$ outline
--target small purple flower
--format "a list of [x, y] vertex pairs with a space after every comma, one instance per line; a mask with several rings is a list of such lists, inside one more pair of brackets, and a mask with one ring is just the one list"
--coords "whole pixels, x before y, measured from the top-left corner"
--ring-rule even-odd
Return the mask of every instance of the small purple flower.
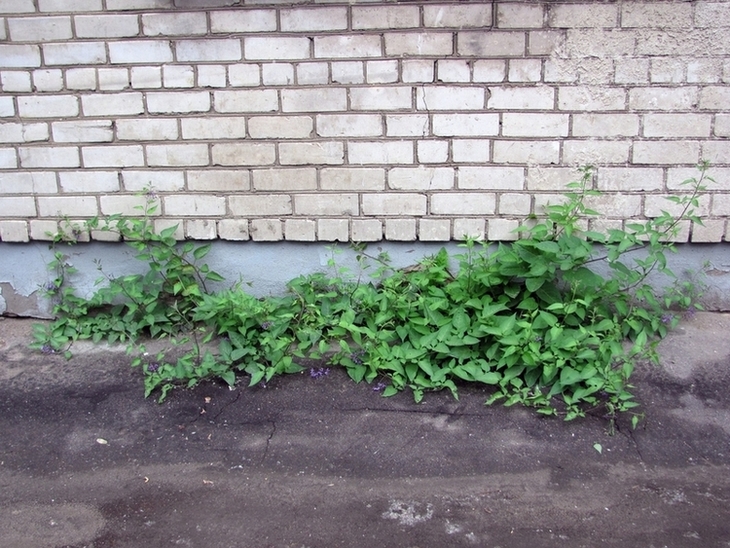
[[377, 384], [373, 386], [372, 390], [378, 392], [379, 392], [385, 389], [388, 386], [383, 382], [378, 382]]
[[661, 322], [665, 324], [669, 324], [674, 318], [675, 317], [671, 314], [664, 314], [661, 319]]
[[363, 357], [365, 356], [365, 352], [363, 350], [359, 350], [355, 352], [350, 354], [349, 357], [352, 361], [354, 363], [357, 365], [362, 365], [363, 363]]
[[153, 200], [157, 199], [158, 195], [157, 194], [154, 190], [150, 189], [151, 190], [148, 190], [146, 194], [146, 198], [149, 200]]
[[320, 378], [329, 374], [330, 370], [329, 368], [310, 368], [310, 377], [314, 379], [316, 379]]
[[690, 319], [694, 317], [697, 311], [697, 310], [692, 304], [684, 313], [684, 318], [686, 319]]
[[267, 330], [271, 328], [273, 324], [273, 322], [269, 321], [264, 321], [260, 326], [263, 330]]
[[156, 362], [154, 362], [149, 364], [148, 363], [147, 370], [148, 372], [153, 373], [158, 371], [160, 367], [160, 364]]
[[57, 288], [55, 283], [51, 281], [48, 281], [44, 286], [45, 290], [48, 291], [55, 291]]
[[43, 354], [52, 354], [56, 352], [54, 348], [50, 345], [48, 344], [44, 344], [40, 349]]

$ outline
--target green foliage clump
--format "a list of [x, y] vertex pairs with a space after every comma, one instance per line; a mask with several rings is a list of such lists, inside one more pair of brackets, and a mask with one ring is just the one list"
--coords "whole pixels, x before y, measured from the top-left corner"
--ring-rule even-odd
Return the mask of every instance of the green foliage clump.
[[[291, 280], [287, 296], [256, 299], [238, 287], [218, 292], [209, 292], [206, 283], [223, 279], [202, 262], [211, 247], [175, 242], [174, 227], [156, 233], [149, 218], [156, 206], [150, 197], [139, 220], [117, 216], [89, 222], [89, 229], [115, 231], [135, 249], [137, 258], [149, 264], [147, 274], [101, 278], [106, 284], [89, 299], [79, 298], [67, 284], [70, 268], [60, 251], [52, 265], [57, 274], [47, 289], [56, 297], [56, 322], [37, 330], [35, 346], [46, 351], [67, 351], [77, 339], [138, 342], [141, 336], [170, 338], [183, 353], [161, 352], [151, 360], [140, 346], [133, 363], [144, 367], [146, 396], [159, 389], [161, 401], [175, 385], [192, 386], [205, 379], [218, 378], [232, 386], [245, 374], [252, 386], [278, 375], [301, 371], [304, 358], [322, 359], [344, 368], [354, 381], [376, 382], [385, 397], [409, 388], [418, 402], [428, 390], [448, 389], [456, 397], [463, 382], [488, 386], [488, 403], [521, 404], [537, 408], [538, 412], [572, 419], [596, 408], [613, 420], [619, 412], [630, 411], [637, 422], [630, 378], [637, 359], [656, 358], [655, 345], [678, 320], [671, 310], [695, 306], [687, 287], [659, 296], [647, 277], [654, 272], [672, 276], [664, 254], [673, 250], [672, 242], [684, 222], [702, 223], [694, 212], [705, 186], [707, 164], [700, 164], [700, 177], [685, 181], [688, 191], [670, 198], [681, 211], [602, 233], [584, 229], [587, 219], [598, 214], [585, 204], [593, 192], [593, 168], [583, 168], [579, 182], [572, 183], [563, 203], [548, 206], [545, 219], [531, 219], [519, 228], [521, 239], [494, 247], [468, 239], [462, 246], [464, 252], [451, 258], [445, 249], [408, 269], [393, 269], [386, 255], [370, 256], [364, 247], [357, 248], [361, 267], [378, 266], [365, 282], [343, 268], [332, 275], [316, 273]], [[607, 275], [592, 267], [603, 264]]]

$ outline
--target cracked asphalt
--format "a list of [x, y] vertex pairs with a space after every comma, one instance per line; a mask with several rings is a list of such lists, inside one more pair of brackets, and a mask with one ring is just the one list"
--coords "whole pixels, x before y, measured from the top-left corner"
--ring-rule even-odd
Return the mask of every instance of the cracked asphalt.
[[647, 417], [635, 432], [624, 418], [612, 436], [604, 417], [592, 416], [568, 423], [520, 408], [484, 407], [485, 391], [463, 386], [458, 401], [446, 393], [431, 393], [418, 405], [406, 394], [384, 399], [368, 385], [355, 385], [339, 369], [314, 379], [308, 373], [275, 379], [265, 387], [234, 389], [212, 383], [173, 392], [163, 404], [144, 398], [140, 371], [130, 368], [123, 349], [78, 344], [72, 361], [28, 351], [32, 320], [0, 320], [0, 546], [9, 548], [246, 547], [387, 547], [424, 548], [449, 546], [514, 547], [730, 547], [730, 314], [701, 313], [683, 323], [660, 346], [661, 366], [641, 365], [635, 375], [636, 393]]

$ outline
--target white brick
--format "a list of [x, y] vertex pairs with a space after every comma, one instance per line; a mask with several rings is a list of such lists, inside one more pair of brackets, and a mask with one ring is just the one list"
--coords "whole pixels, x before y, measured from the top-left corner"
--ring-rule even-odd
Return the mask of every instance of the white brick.
[[[637, 33], [633, 31], [599, 28], [588, 28], [584, 29], [571, 29], [566, 32], [565, 50], [570, 56], [578, 58], [594, 57], [599, 58], [619, 57], [634, 54], [637, 42]], [[640, 50], [646, 42], [652, 39], [645, 30], [638, 42]], [[663, 56], [669, 52], [654, 52]]]
[[436, 215], [489, 215], [494, 214], [496, 205], [496, 196], [492, 193], [436, 193], [431, 196], [431, 206], [430, 213]]
[[419, 219], [419, 241], [447, 241], [451, 239], [451, 222], [446, 219]]
[[542, 75], [542, 61], [538, 59], [512, 59], [509, 63], [508, 80], [512, 82], [540, 82]]
[[478, 218], [468, 219], [462, 218], [458, 218], [453, 220], [453, 238], [459, 240], [465, 240], [469, 238], [477, 240], [484, 240], [486, 235], [485, 226], [485, 220]]
[[611, 193], [609, 194], [602, 194], [595, 196], [587, 196], [585, 202], [587, 207], [599, 212], [600, 219], [610, 218], [627, 219], [638, 217], [642, 215], [642, 196], [634, 194], [627, 194]]
[[120, 140], [145, 141], [150, 140], [174, 140], [178, 138], [178, 127], [177, 120], [171, 119], [155, 118], [157, 119], [120, 119], [115, 122], [117, 133], [117, 138]]
[[565, 31], [548, 30], [529, 31], [528, 36], [529, 41], [528, 52], [531, 55], [546, 55], [551, 56], [557, 52], [564, 50], [566, 35]]
[[21, 13], [32, 13], [36, 11], [33, 0], [0, 0], [0, 13], [6, 14]]
[[574, 3], [563, 5], [551, 5], [548, 14], [548, 24], [553, 27], [613, 27], [617, 25], [618, 19], [618, 9], [616, 5], [597, 4], [593, 3], [575, 4]]
[[260, 60], [278, 60], [305, 59], [310, 57], [310, 43], [308, 38], [304, 37], [246, 37], [244, 40], [244, 53], [245, 59]]
[[675, 88], [654, 87], [650, 88], [634, 88], [629, 91], [629, 108], [635, 110], [659, 110], [663, 111], [680, 110], [690, 110], [697, 103], [698, 91], [696, 87], [681, 87]]
[[63, 75], [61, 70], [57, 69], [41, 69], [33, 71], [32, 73], [35, 90], [40, 92], [51, 91], [57, 92], [63, 90]]
[[644, 191], [661, 190], [663, 187], [663, 170], [659, 168], [602, 168], [598, 169], [597, 186], [598, 190], [611, 191]]
[[14, 169], [18, 167], [18, 162], [16, 154], [15, 149], [11, 148], [4, 148], [0, 147], [0, 169]]
[[246, 137], [246, 125], [244, 117], [207, 117], [205, 118], [183, 118], [181, 122], [182, 126], [182, 135], [183, 139], [193, 139], [197, 140], [210, 139], [242, 139]]
[[610, 84], [613, 80], [614, 75], [613, 66], [613, 60], [604, 58], [552, 58], [545, 61], [544, 74], [544, 81], [548, 83], [558, 82], [563, 83], [579, 83], [589, 85], [600, 85]]
[[392, 241], [416, 241], [416, 219], [401, 219], [391, 218], [385, 220], [385, 239]]
[[[36, 45], [12, 45], [0, 44], [0, 59], [2, 59], [2, 68], [9, 68], [37, 67], [41, 65], [40, 48]], [[45, 60], [48, 64], [48, 59]], [[46, 49], [48, 46], [44, 46]]]
[[174, 195], [166, 195], [163, 200], [165, 215], [183, 216], [218, 216], [226, 214], [226, 201], [224, 197], [195, 194], [178, 194]]
[[288, 85], [292, 84], [294, 81], [294, 66], [290, 64], [276, 63], [269, 63], [262, 65], [262, 81], [265, 86]]
[[382, 61], [367, 61], [366, 64], [367, 82], [371, 84], [376, 83], [390, 83], [398, 81], [398, 62], [395, 60], [386, 60]]
[[223, 219], [217, 222], [219, 223], [217, 228], [219, 237], [224, 240], [237, 241], [246, 241], [249, 239], [248, 220], [232, 219]]
[[595, 111], [616, 110], [626, 110], [626, 94], [623, 90], [613, 89], [605, 89], [594, 87], [560, 87], [558, 93], [558, 105], [561, 110]]
[[[33, 217], [37, 216], [35, 203], [33, 197], [6, 197], [0, 196], [0, 209], [5, 217]], [[41, 198], [38, 198], [40, 203]]]
[[232, 195], [228, 197], [230, 211], [235, 216], [248, 216], [289, 215], [292, 213], [292, 198], [288, 195], [273, 194], [269, 195], [265, 194], [257, 194], [255, 195]]
[[177, 191], [182, 190], [185, 186], [184, 174], [179, 171], [173, 171], [151, 170], [147, 171], [133, 170], [125, 170], [121, 172], [122, 174], [124, 188], [128, 191], [139, 192], [149, 188], [158, 191]]
[[171, 236], [178, 241], [181, 241], [185, 239], [184, 230], [184, 221], [181, 219], [160, 219], [158, 218], [153, 221], [154, 230], [159, 233], [163, 230], [170, 228], [174, 228], [174, 231]]
[[281, 91], [282, 110], [285, 112], [314, 112], [337, 111], [347, 110], [347, 91], [343, 88], [318, 88], [316, 89], [285, 89]]
[[362, 194], [362, 211], [365, 216], [394, 216], [413, 215], [418, 216], [425, 215], [427, 210], [427, 199], [425, 195], [418, 194], [383, 193], [371, 194]]
[[187, 188], [191, 191], [216, 191], [239, 192], [246, 192], [250, 190], [250, 173], [246, 170], [192, 170], [187, 172]]
[[317, 115], [317, 134], [324, 137], [345, 136], [379, 136], [383, 134], [382, 120], [380, 115], [352, 114], [344, 114], [340, 115]]
[[277, 12], [273, 9], [269, 10], [230, 10], [210, 11], [211, 27], [212, 33], [241, 33], [275, 31], [277, 28]]
[[435, 68], [435, 61], [431, 60], [416, 60], [404, 59], [402, 62], [402, 79], [404, 83], [416, 82], [421, 83], [429, 83], [434, 82]]
[[418, 27], [420, 22], [420, 15], [418, 6], [388, 6], [384, 5], [375, 7], [352, 7], [352, 29], [383, 29], [406, 28]]
[[178, 61], [236, 61], [242, 58], [241, 40], [237, 39], [226, 39], [204, 40], [183, 40], [175, 42], [175, 48]]
[[[667, 211], [671, 215], [677, 217], [683, 213], [685, 205], [675, 203], [669, 200], [670, 196], [666, 195], [661, 195], [653, 194], [645, 196], [644, 211], [644, 215], [648, 217], [659, 217], [663, 211]], [[709, 214], [710, 208], [710, 195], [703, 195], [698, 197], [698, 206], [694, 208], [697, 215], [701, 217], [705, 217]]]
[[233, 87], [258, 86], [261, 82], [260, 68], [259, 65], [253, 64], [237, 64], [233, 65], [229, 65], [228, 70], [230, 85]]
[[29, 118], [46, 118], [73, 117], [79, 115], [79, 110], [78, 99], [73, 95], [43, 96], [36, 95], [34, 96], [21, 96], [17, 98], [20, 117]]
[[649, 59], [637, 58], [628, 58], [626, 59], [616, 59], [615, 64], [615, 82], [618, 84], [645, 84], [649, 82]]
[[693, 224], [692, 228], [691, 241], [694, 242], [721, 242], [725, 231], [725, 219], [713, 219], [711, 220], [704, 220], [703, 225]]
[[489, 89], [489, 95], [487, 103], [487, 108], [491, 109], [510, 110], [552, 110], [554, 103], [554, 90], [549, 87], [493, 87]]
[[102, 4], [102, 0], [39, 0], [39, 10], [42, 12], [71, 12], [94, 11], [100, 11], [103, 9]]
[[46, 17], [12, 18], [8, 18], [8, 25], [10, 37], [12, 41], [37, 42], [45, 42], [57, 40], [65, 40], [72, 37], [71, 18], [68, 16], [44, 16]]
[[92, 68], [78, 68], [74, 69], [68, 69], [66, 72], [66, 88], [74, 90], [83, 90], [87, 91], [96, 89], [96, 70]]
[[315, 168], [294, 168], [280, 169], [253, 170], [253, 188], [257, 191], [295, 190], [300, 191], [317, 189], [317, 172]]
[[335, 36], [318, 36], [314, 38], [314, 51], [315, 57], [322, 58], [357, 58], [380, 57], [382, 53], [380, 41], [380, 37], [375, 35], [339, 35]]
[[84, 116], [134, 115], [144, 113], [144, 107], [142, 99], [142, 94], [138, 92], [128, 92], [126, 93], [85, 95], [81, 97]]
[[696, 164], [699, 160], [699, 144], [695, 142], [681, 141], [643, 141], [634, 143], [633, 148], [632, 162], [636, 164]]
[[560, 146], [559, 142], [553, 141], [503, 141], [502, 140], [494, 142], [494, 161], [497, 163], [520, 163], [531, 164], [535, 163], [550, 164], [557, 164], [559, 161], [559, 152]]
[[424, 5], [424, 23], [426, 27], [456, 28], [473, 27], [489, 27], [492, 23], [492, 15], [491, 4], [484, 4], [480, 3], [472, 5], [467, 4], [435, 5]]
[[99, 89], [103, 91], [119, 91], [130, 87], [130, 81], [128, 69], [115, 68], [111, 69], [104, 69], [100, 68], [98, 71], [98, 77]]
[[610, 137], [633, 136], [638, 135], [639, 129], [639, 117], [634, 114], [603, 114], [590, 113], [586, 114], [577, 114], [573, 116], [573, 123], [572, 132], [574, 136], [603, 137]]
[[322, 241], [349, 241], [349, 221], [346, 219], [318, 219], [317, 222], [318, 240]]
[[436, 163], [444, 163], [448, 160], [449, 152], [449, 141], [424, 140], [417, 142], [417, 156], [418, 162], [423, 164]]
[[383, 231], [382, 224], [380, 221], [372, 219], [353, 219], [352, 222], [351, 232], [352, 234], [351, 238], [353, 242], [381, 241], [383, 237]]
[[28, 231], [28, 226], [26, 222], [17, 220], [19, 221], [0, 221], [0, 240], [4, 242], [29, 242]]
[[208, 165], [209, 161], [208, 150], [208, 144], [166, 144], [162, 145], [146, 145], [147, 163], [151, 166], [199, 166]]
[[85, 167], [127, 167], [140, 166], [144, 165], [144, 159], [143, 150], [141, 145], [113, 145], [111, 146], [91, 146], [82, 148], [82, 155]]
[[[15, 115], [15, 108], [13, 102], [13, 97], [0, 97], [0, 117], [11, 117]], [[30, 110], [35, 110], [34, 108]]]
[[193, 66], [189, 65], [166, 65], [162, 67], [163, 69], [163, 79], [164, 87], [169, 88], [190, 88], [194, 87], [195, 81]]
[[59, 173], [59, 178], [60, 186], [63, 192], [76, 193], [96, 193], [115, 192], [119, 191], [120, 186], [119, 181], [119, 174], [115, 171], [68, 171]]
[[454, 169], [450, 167], [431, 167], [419, 166], [412, 168], [393, 168], [388, 171], [388, 188], [395, 190], [421, 190], [425, 191], [434, 190], [446, 190], [454, 188], [454, 182], [455, 178]]
[[420, 56], [445, 56], [453, 54], [453, 35], [449, 32], [431, 32], [427, 33], [389, 33], [385, 34], [385, 51], [387, 56], [403, 56], [407, 55]]
[[139, 25], [137, 15], [125, 14], [103, 15], [96, 14], [94, 15], [78, 15], [74, 17], [74, 24], [77, 38], [110, 38], [131, 37], [139, 35]]
[[480, 110], [484, 108], [485, 100], [485, 96], [484, 89], [480, 87], [463, 87], [441, 86], [435, 86], [433, 87], [419, 87], [416, 92], [417, 106], [418, 110]]
[[0, 179], [0, 195], [13, 194], [56, 194], [58, 190], [56, 182], [56, 174], [53, 172], [23, 171], [19, 172], [6, 172]]
[[335, 165], [344, 163], [344, 151], [343, 144], [338, 142], [314, 142], [310, 143], [279, 143], [279, 150], [280, 162], [284, 165], [298, 165], [321, 164]]
[[477, 139], [454, 139], [452, 142], [452, 154], [454, 162], [463, 163], [485, 163], [489, 162], [490, 152], [490, 141]]
[[284, 235], [286, 240], [295, 241], [315, 241], [316, 237], [316, 224], [314, 220], [302, 219], [288, 219], [284, 221]]
[[521, 57], [525, 55], [526, 51], [526, 35], [524, 32], [504, 31], [491, 31], [489, 32], [459, 32], [457, 35], [457, 50], [459, 55], [467, 56], [488, 57]]
[[297, 215], [322, 216], [353, 216], [358, 215], [359, 210], [358, 201], [358, 195], [354, 194], [331, 194], [325, 195], [319, 194], [302, 194], [294, 196], [295, 208]]
[[227, 91], [217, 91], [213, 92], [213, 101], [216, 112], [265, 112], [279, 109], [279, 100], [275, 90], [271, 89], [257, 89], [255, 90]]
[[104, 42], [79, 42], [76, 43], [47, 44], [43, 45], [43, 54], [46, 65], [72, 65], [101, 64], [106, 63], [107, 59]]
[[502, 116], [502, 135], [510, 137], [539, 137], [568, 136], [569, 118], [568, 114], [530, 113], [504, 113]]
[[719, 141], [710, 141], [702, 143], [702, 153], [701, 157], [708, 160], [712, 164], [730, 164], [730, 143], [724, 139]]
[[39, 216], [44, 217], [89, 217], [97, 215], [98, 211], [96, 197], [92, 196], [58, 196], [54, 197], [39, 197], [38, 202]]
[[499, 114], [437, 114], [433, 115], [433, 131], [434, 135], [443, 136], [494, 136], [498, 134], [499, 130]]
[[161, 67], [131, 67], [131, 82], [133, 88], [162, 88], [162, 71]]
[[408, 114], [398, 115], [392, 114], [386, 116], [386, 134], [389, 136], [425, 136], [429, 134], [429, 117], [425, 114]]
[[408, 141], [390, 141], [384, 142], [352, 142], [348, 143], [348, 159], [350, 164], [412, 164], [414, 160], [412, 143]]
[[721, 63], [719, 59], [693, 59], [688, 61], [687, 66], [687, 83], [717, 83], [721, 81], [722, 71]]
[[369, 86], [362, 88], [354, 88], [350, 89], [350, 96], [351, 108], [354, 110], [399, 110], [412, 108], [412, 101], [411, 88], [399, 86], [393, 87], [387, 87]]
[[7, 93], [18, 92], [30, 92], [32, 89], [31, 80], [31, 76], [29, 72], [21, 71], [2, 71], [0, 74], [0, 81], [2, 84], [2, 90]]
[[142, 14], [142, 21], [143, 32], [145, 36], [172, 35], [185, 36], [207, 34], [207, 25], [206, 14], [203, 12], [181, 12], [179, 13], [164, 13]]
[[504, 241], [512, 241], [517, 240], [518, 236], [516, 230], [520, 224], [520, 221], [505, 219], [490, 219], [488, 222], [488, 240], [493, 242]]
[[213, 164], [218, 165], [230, 166], [245, 165], [270, 165], [275, 162], [276, 156], [275, 145], [271, 143], [223, 143], [212, 145], [212, 156]]
[[252, 138], [259, 139], [276, 139], [299, 138], [306, 138], [310, 137], [313, 130], [313, 121], [311, 117], [307, 116], [262, 116], [249, 118], [249, 133]]
[[472, 167], [460, 166], [458, 170], [458, 188], [464, 190], [475, 190], [479, 189], [490, 190], [523, 190], [525, 181], [524, 171], [522, 168], [500, 167]]
[[323, 31], [342, 30], [346, 30], [348, 26], [348, 15], [346, 7], [320, 7], [312, 9], [308, 8], [300, 9], [284, 9], [280, 11], [281, 27], [281, 31], [286, 32]]
[[[721, 215], [726, 216], [730, 215], [730, 194], [718, 194], [713, 196], [712, 211], [712, 215]], [[2, 205], [2, 198], [0, 198], [0, 205]]]
[[150, 113], [175, 113], [206, 112], [210, 110], [210, 94], [206, 91], [193, 91], [189, 92], [150, 92], [146, 94], [147, 108]]
[[85, 121], [53, 122], [52, 127], [53, 138], [57, 142], [111, 142], [113, 139], [112, 121], [108, 120], [101, 120], [97, 121]]
[[380, 191], [385, 189], [385, 171], [380, 168], [362, 168], [345, 167], [341, 168], [325, 168], [320, 171], [320, 184], [322, 190]]
[[644, 136], [649, 137], [709, 137], [711, 130], [711, 116], [700, 114], [646, 114], [644, 117]]
[[200, 219], [193, 219], [184, 221], [185, 233], [186, 238], [196, 240], [212, 240], [217, 238], [217, 224], [214, 220]]
[[720, 137], [730, 137], [730, 115], [726, 114], [717, 114], [715, 118], [714, 135]]
[[250, 222], [250, 235], [254, 241], [278, 241], [283, 239], [282, 223], [278, 220], [262, 219], [255, 219]]
[[0, 125], [0, 143], [19, 143], [39, 141], [45, 141], [49, 139], [49, 132], [47, 123], [31, 123], [27, 124], [21, 123], [6, 123]]
[[331, 67], [332, 75], [332, 80], [334, 83], [349, 84], [355, 84], [364, 83], [365, 79], [364, 74], [364, 63], [360, 61], [344, 61], [342, 62], [334, 62]]
[[652, 59], [650, 63], [650, 81], [653, 83], [683, 83], [686, 79], [686, 66], [683, 61], [673, 58], [671, 59]]
[[226, 67], [222, 65], [201, 65], [197, 67], [198, 75], [198, 86], [200, 87], [221, 88], [226, 87]]
[[692, 5], [688, 4], [682, 4], [646, 3], [643, 2], [639, 3], [622, 5], [622, 12], [621, 23], [622, 27], [659, 27], [663, 28], [672, 27], [688, 27], [692, 26]]
[[629, 159], [630, 142], [626, 141], [616, 141], [600, 139], [601, 140], [583, 140], [569, 141], [567, 140], [563, 142], [563, 163], [568, 164], [591, 165], [608, 164], [627, 163]]
[[700, 92], [699, 105], [699, 109], [716, 110], [723, 110], [727, 109], [728, 101], [730, 101], [730, 87], [726, 86], [708, 86], [702, 88]]
[[531, 210], [531, 195], [529, 194], [504, 193], [499, 196], [499, 201], [498, 212], [500, 215], [511, 216], [525, 216], [530, 214]]
[[497, 28], [543, 28], [544, 6], [541, 2], [534, 5], [514, 3], [499, 3], [497, 6]]
[[171, 46], [169, 42], [165, 40], [140, 40], [132, 42], [130, 41], [109, 42], [108, 46], [109, 50], [110, 61], [115, 64], [136, 64], [165, 63], [173, 61], [173, 56]]
[[45, 240], [49, 241], [53, 239], [54, 235], [59, 233], [58, 222], [54, 220], [30, 220], [30, 238], [34, 240], [41, 241]]
[[296, 71], [297, 77], [297, 81], [299, 85], [308, 85], [327, 84], [329, 80], [329, 71], [327, 63], [302, 63], [297, 65]]

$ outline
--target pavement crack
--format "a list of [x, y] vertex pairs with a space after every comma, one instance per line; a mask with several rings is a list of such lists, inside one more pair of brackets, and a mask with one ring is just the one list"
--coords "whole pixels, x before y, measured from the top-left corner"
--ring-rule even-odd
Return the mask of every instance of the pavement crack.
[[225, 410], [231, 405], [235, 403], [239, 400], [241, 396], [241, 392], [239, 391], [238, 390], [236, 397], [228, 402], [222, 406], [216, 415], [212, 417], [211, 421], [216, 421]]
[[260, 464], [264, 464], [265, 461], [268, 456], [269, 448], [270, 448], [270, 444], [276, 432], [277, 428], [276, 421], [272, 420], [267, 422], [269, 422], [271, 426], [271, 430], [266, 440], [266, 443]]

